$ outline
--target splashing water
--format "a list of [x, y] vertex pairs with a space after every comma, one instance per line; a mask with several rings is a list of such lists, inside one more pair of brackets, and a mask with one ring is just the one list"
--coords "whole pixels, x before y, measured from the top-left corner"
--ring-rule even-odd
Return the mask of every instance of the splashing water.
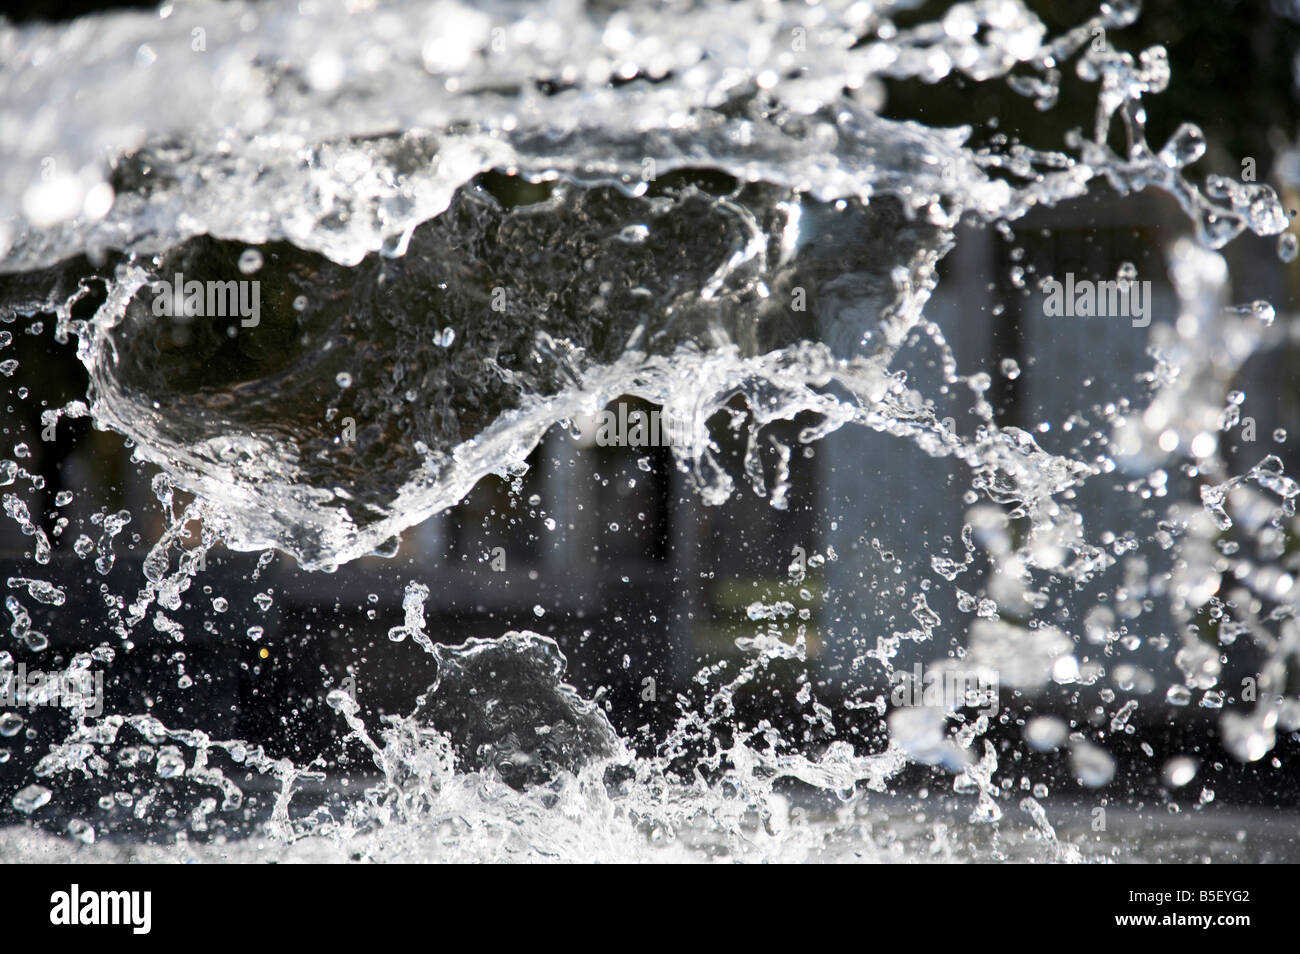
[[[179, 617], [200, 592], [213, 549], [286, 552], [307, 570], [337, 572], [369, 555], [396, 555], [403, 533], [458, 505], [488, 475], [521, 480], [531, 453], [557, 428], [577, 428], [622, 395], [643, 399], [674, 423], [670, 463], [704, 507], [727, 507], [743, 480], [779, 510], [790, 508], [792, 465], [825, 441], [885, 439], [916, 468], [940, 470], [968, 491], [948, 548], [900, 538], [798, 556], [782, 584], [811, 601], [810, 572], [858, 560], [862, 569], [829, 606], [863, 593], [904, 608], [866, 633], [847, 615], [818, 623], [793, 600], [747, 593], [741, 661], [704, 666], [662, 737], [620, 735], [608, 705], [569, 686], [559, 644], [536, 632], [430, 634], [425, 615], [434, 578], [405, 584], [402, 623], [386, 632], [437, 675], [402, 714], [370, 719], [347, 688], [321, 690], [328, 716], [346, 726], [345, 758], [298, 763], [285, 739], [227, 740], [64, 693], [60, 724], [0, 724], [45, 754], [6, 779], [20, 823], [0, 832], [0, 858], [795, 860], [1027, 858], [1069, 861], [1141, 854], [1141, 840], [1085, 843], [1089, 807], [1056, 807], [1019, 761], [1033, 751], [1086, 794], [1112, 784], [1147, 709], [1224, 708], [1227, 652], [1239, 640], [1259, 654], [1249, 693], [1217, 715], [1222, 747], [1243, 764], [1262, 761], [1300, 724], [1293, 554], [1297, 485], [1274, 454], [1239, 469], [1225, 447], [1240, 421], [1239, 372], [1284, 336], [1268, 303], [1232, 306], [1223, 246], [1241, 234], [1279, 235], [1289, 220], [1269, 186], [1211, 176], [1198, 187], [1185, 171], [1207, 148], [1201, 130], [1185, 124], [1159, 149], [1146, 143], [1146, 98], [1171, 82], [1163, 49], [1126, 54], [1096, 37], [1134, 22], [1137, 4], [1115, 1], [1059, 37], [1016, 0], [957, 3], [938, 21], [897, 26], [910, 3], [694, 3], [665, 16], [657, 4], [490, 3], [478, 9], [445, 0], [435, 4], [179, 4], [48, 27], [1, 28], [0, 127], [24, 134], [0, 136], [0, 233], [6, 318], [55, 314], [57, 342], [75, 337], [89, 392], [42, 415], [43, 426], [85, 417], [129, 440], [137, 464], [161, 468], [151, 487], [164, 515], [133, 598], [102, 589], [106, 616], [61, 675], [128, 659], [149, 627], [177, 648], [193, 641]], [[962, 372], [946, 331], [928, 313], [963, 219], [998, 228], [1105, 187], [1123, 196], [1159, 190], [1182, 207], [1189, 235], [1167, 249], [1174, 300], [1152, 325], [1141, 392], [1067, 410], [1079, 433], [998, 423], [987, 372]], [[1052, 110], [1068, 63], [1097, 92], [1094, 128], [1050, 151], [882, 116], [887, 81], [1000, 83]], [[5, 515], [32, 541], [31, 570], [7, 578], [12, 652], [0, 652], [0, 678], [47, 649], [30, 607], [55, 621], [69, 585], [47, 579], [54, 544], [16, 485], [41, 481], [17, 459], [0, 464]], [[94, 514], [72, 549], [97, 587], [142, 516], [139, 508]], [[887, 703], [912, 646], [935, 660], [931, 671], [979, 681], [992, 695]], [[846, 732], [807, 673], [823, 644], [849, 645], [842, 708], [868, 728]], [[799, 718], [787, 725], [743, 715], [744, 695], [794, 671]], [[1176, 752], [1157, 771], [1170, 791], [1196, 780], [1201, 761]], [[1123, 526], [1095, 500], [1118, 479], [1140, 516]], [[908, 780], [920, 765], [954, 792], [941, 801]], [[1059, 688], [1073, 711], [1042, 713], [1025, 701]], [[209, 600], [216, 614], [247, 598], [238, 583]], [[1141, 631], [1160, 654], [1154, 663], [1127, 656]], [[1003, 377], [1025, 380], [1035, 371], [1005, 357]], [[738, 469], [724, 450], [727, 429], [742, 442]], [[1219, 851], [1212, 836], [1185, 847], [1195, 857]], [[952, 596], [958, 619], [929, 605]], [[995, 743], [1010, 729], [1024, 753]]]

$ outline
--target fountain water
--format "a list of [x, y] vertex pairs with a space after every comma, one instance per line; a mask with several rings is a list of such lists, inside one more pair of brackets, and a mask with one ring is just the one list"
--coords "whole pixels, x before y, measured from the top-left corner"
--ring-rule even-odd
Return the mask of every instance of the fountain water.
[[[64, 674], [131, 665], [151, 629], [177, 652], [195, 638], [180, 618], [199, 604], [208, 630], [230, 600], [247, 602], [247, 580], [212, 591], [207, 563], [221, 551], [282, 551], [310, 572], [345, 574], [501, 474], [519, 504], [529, 455], [623, 396], [648, 401], [676, 424], [667, 471], [706, 508], [728, 508], [746, 483], [777, 511], [789, 508], [792, 469], [826, 448], [880, 440], [911, 467], [962, 488], [948, 546], [849, 527], [853, 553], [828, 545], [778, 553], [793, 601], [754, 589], [734, 657], [700, 668], [662, 733], [621, 734], [619, 713], [565, 685], [565, 659], [554, 639], [529, 631], [428, 633], [426, 607], [437, 572], [405, 586], [404, 622], [388, 635], [437, 676], [403, 714], [368, 719], [347, 687], [316, 687], [349, 755], [300, 760], [287, 736], [238, 740], [74, 695], [39, 727], [16, 702], [0, 729], [24, 755], [2, 770], [19, 822], [0, 832], [0, 858], [520, 859], [1095, 858], [1141, 855], [1142, 838], [1097, 833], [1095, 807], [1137, 813], [1143, 801], [1116, 760], [1154, 763], [1168, 792], [1190, 784], [1205, 756], [1157, 752], [1134, 728], [1150, 710], [1219, 709], [1222, 746], [1241, 763], [1266, 761], [1300, 724], [1293, 569], [1296, 484], [1273, 454], [1234, 466], [1241, 368], [1284, 334], [1268, 303], [1232, 307], [1222, 247], [1241, 234], [1279, 235], [1289, 219], [1268, 185], [1188, 174], [1207, 146], [1191, 124], [1156, 148], [1146, 142], [1146, 100], [1171, 82], [1163, 48], [1123, 53], [1110, 41], [1139, 11], [1119, 0], [1057, 37], [1019, 0], [976, 0], [910, 26], [909, 2], [533, 4], [179, 3], [48, 27], [1, 27], [0, 129], [0, 240], [5, 318], [17, 328], [51, 314], [56, 342], [74, 341], [89, 382], [84, 397], [46, 400], [42, 429], [86, 417], [127, 439], [136, 467], [157, 467], [148, 511], [163, 514], [130, 592], [110, 588], [116, 540], [145, 519], [141, 506], [69, 522], [28, 505], [45, 483], [18, 452], [2, 465], [5, 513], [30, 543], [29, 567], [8, 580], [11, 643], [0, 672], [57, 658]], [[962, 221], [1010, 233], [1019, 220], [1103, 190], [1164, 193], [1184, 211], [1187, 236], [1167, 248], [1171, 299], [1155, 311], [1140, 394], [1081, 394], [1064, 419], [1020, 428], [997, 418], [988, 371], [964, 366], [931, 306]], [[1093, 128], [1048, 151], [979, 129], [882, 118], [887, 82], [1002, 84], [1051, 111], [1068, 70], [1097, 89]], [[914, 648], [934, 667], [991, 685], [998, 705], [922, 693], [903, 706], [889, 696]], [[778, 672], [793, 673], [795, 718], [750, 718], [744, 700]], [[59, 610], [71, 588], [101, 589], [101, 616], [74, 621]], [[1139, 503], [1135, 523], [1121, 524], [1089, 494], [1099, 487]], [[1258, 664], [1242, 688], [1224, 683], [1229, 657], [1248, 646]], [[1059, 808], [1056, 830], [1043, 803], [1058, 786], [1085, 799]], [[1215, 856], [1221, 842], [1210, 832], [1170, 851]], [[1126, 293], [1138, 277], [1132, 268], [1088, 277]], [[77, 645], [51, 649], [41, 630], [73, 624]], [[77, 533], [75, 570], [54, 579], [63, 542]], [[878, 601], [901, 611], [859, 627], [858, 607]], [[831, 711], [829, 682], [810, 675], [824, 658], [838, 659]], [[829, 587], [817, 620], [809, 610], [813, 572]], [[1008, 356], [997, 365], [1007, 381], [1036, 374]], [[832, 537], [860, 511], [830, 511]], [[674, 585], [697, 590], [708, 569]], [[1045, 691], [1065, 708], [1040, 712]]]

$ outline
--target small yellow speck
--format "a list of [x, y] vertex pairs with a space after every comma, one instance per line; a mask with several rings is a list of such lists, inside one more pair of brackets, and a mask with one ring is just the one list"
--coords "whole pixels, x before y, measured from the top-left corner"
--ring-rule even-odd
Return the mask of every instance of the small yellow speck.
[[269, 657], [269, 651], [265, 648], [261, 648], [259, 651], [259, 658], [265, 659]]

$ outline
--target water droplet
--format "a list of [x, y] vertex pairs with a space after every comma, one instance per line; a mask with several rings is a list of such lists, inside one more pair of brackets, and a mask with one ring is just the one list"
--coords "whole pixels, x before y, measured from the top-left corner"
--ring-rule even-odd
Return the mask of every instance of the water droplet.
[[1162, 780], [1164, 785], [1169, 788], [1179, 788], [1191, 782], [1198, 771], [1198, 764], [1196, 760], [1187, 756], [1177, 756], [1167, 761], [1162, 770]]
[[1075, 778], [1082, 784], [1090, 788], [1101, 788], [1113, 779], [1115, 772], [1115, 763], [1113, 757], [1105, 749], [1085, 741], [1076, 741], [1070, 747], [1070, 766]]
[[1029, 720], [1024, 727], [1024, 736], [1029, 745], [1038, 751], [1043, 752], [1051, 751], [1065, 742], [1068, 734], [1068, 728], [1064, 722], [1054, 717], [1040, 716]]
[[262, 268], [264, 261], [262, 253], [258, 250], [253, 248], [247, 248], [240, 255], [238, 261], [238, 267], [241, 273], [248, 275], [254, 274]]
[[1162, 162], [1171, 168], [1181, 168], [1198, 160], [1206, 151], [1206, 141], [1202, 130], [1193, 123], [1182, 123], [1158, 153]]
[[51, 790], [38, 784], [31, 784], [20, 790], [13, 796], [12, 803], [15, 809], [24, 814], [31, 814], [50, 802], [52, 795]]
[[1274, 746], [1276, 741], [1274, 716], [1268, 711], [1244, 715], [1231, 711], [1225, 711], [1219, 721], [1220, 736], [1224, 746], [1240, 762], [1254, 762], [1263, 758]]
[[155, 765], [155, 769], [158, 775], [163, 778], [173, 778], [181, 776], [186, 770], [185, 760], [178, 748], [174, 746], [166, 746], [159, 751]]
[[77, 818], [73, 818], [68, 821], [66, 829], [70, 837], [83, 844], [93, 844], [95, 840], [95, 831], [93, 826], [84, 820]]
[[1280, 260], [1286, 263], [1292, 263], [1300, 254], [1300, 241], [1294, 233], [1284, 232], [1279, 237], [1277, 244], [1277, 254]]

